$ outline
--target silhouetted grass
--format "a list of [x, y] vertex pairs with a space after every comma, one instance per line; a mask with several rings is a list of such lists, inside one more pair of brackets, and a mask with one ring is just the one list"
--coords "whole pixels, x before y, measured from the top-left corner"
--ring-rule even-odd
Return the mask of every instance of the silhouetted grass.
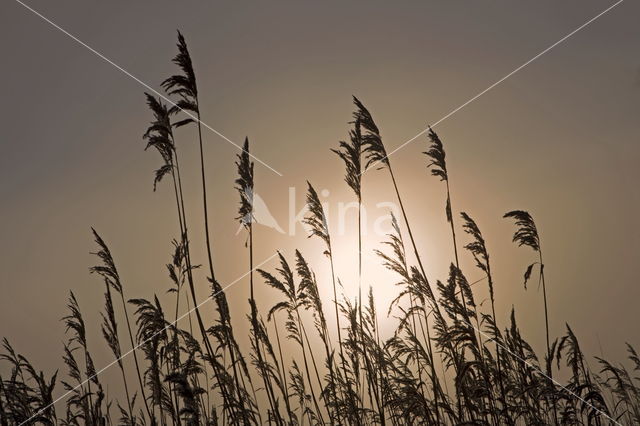
[[[566, 324], [566, 333], [551, 341], [547, 294], [539, 230], [528, 212], [516, 210], [504, 215], [516, 221], [515, 243], [532, 248], [539, 258], [525, 270], [525, 287], [537, 266], [543, 292], [546, 350], [542, 361], [522, 335], [513, 309], [509, 318], [497, 318], [496, 305], [501, 302], [494, 281], [485, 236], [469, 214], [461, 212], [462, 228], [469, 239], [464, 247], [482, 273], [489, 291], [490, 309], [483, 308], [461, 268], [458, 247], [444, 146], [438, 135], [429, 128], [427, 152], [431, 173], [446, 183], [445, 210], [454, 248], [447, 281], [434, 281], [427, 276], [407, 212], [378, 127], [370, 111], [357, 98], [348, 140], [332, 150], [344, 161], [346, 182], [358, 201], [358, 294], [355, 302], [342, 295], [339, 273], [334, 267], [332, 239], [323, 206], [313, 186], [308, 184], [307, 200], [309, 212], [305, 219], [329, 262], [311, 266], [299, 250], [290, 258], [279, 252], [276, 270], [257, 269], [258, 284], [253, 273], [253, 199], [255, 179], [247, 138], [236, 162], [238, 173], [235, 183], [241, 199], [237, 218], [248, 233], [249, 309], [231, 308], [214, 273], [202, 133], [199, 121], [200, 111], [195, 72], [184, 37], [179, 32], [176, 62], [182, 72], [162, 82], [168, 96], [173, 96], [178, 107], [169, 108], [159, 99], [145, 95], [153, 117], [143, 139], [161, 155], [162, 163], [154, 173], [153, 188], [170, 179], [180, 234], [173, 242], [167, 272], [172, 285], [168, 292], [176, 298], [167, 309], [157, 296], [128, 300], [113, 256], [106, 242], [93, 230], [99, 263], [91, 269], [105, 284], [101, 334], [122, 376], [122, 388], [105, 392], [90, 351], [99, 344], [99, 337], [88, 336], [79, 301], [71, 292], [64, 321], [67, 336], [62, 355], [64, 372], [44, 375], [4, 339], [0, 359], [7, 374], [0, 378], [0, 425], [43, 424], [207, 425], [228, 424], [322, 425], [415, 424], [564, 424], [595, 425], [640, 423], [640, 358], [634, 348], [628, 344], [629, 367], [596, 357], [597, 371], [590, 368], [574, 330]], [[381, 263], [396, 275], [397, 294], [386, 312], [397, 325], [390, 338], [381, 337], [373, 288], [363, 298], [361, 207], [364, 169], [373, 167], [389, 171], [416, 266], [410, 261], [399, 222], [392, 216], [393, 229], [377, 252]], [[174, 130], [191, 123], [197, 125], [208, 275], [206, 282], [198, 282], [192, 271], [198, 267], [192, 259], [188, 216]], [[249, 351], [241, 351], [233, 329], [234, 321], [244, 320], [249, 323]], [[256, 304], [257, 293], [273, 291], [280, 297], [263, 319]], [[206, 288], [215, 303], [215, 312], [202, 315], [195, 290]], [[185, 328], [178, 327], [180, 303], [185, 300], [194, 307], [195, 329], [190, 313]], [[318, 282], [313, 268], [330, 268], [330, 282]], [[332, 300], [321, 300], [319, 287], [331, 288]], [[53, 404], [55, 391], [67, 393], [59, 405]], [[329, 331], [329, 322], [338, 326], [335, 339]], [[566, 385], [554, 381], [553, 377], [568, 377]], [[122, 321], [129, 338], [122, 341]], [[127, 370], [136, 372], [132, 381]]]

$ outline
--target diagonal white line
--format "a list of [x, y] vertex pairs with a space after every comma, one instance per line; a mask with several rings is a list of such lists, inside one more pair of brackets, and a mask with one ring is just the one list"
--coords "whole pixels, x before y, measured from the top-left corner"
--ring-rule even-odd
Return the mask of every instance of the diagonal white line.
[[513, 357], [531, 368], [533, 372], [538, 374], [548, 379], [556, 385], [574, 397], [590, 407], [619, 426], [623, 425], [604, 412], [569, 389], [556, 380], [546, 374], [539, 368], [523, 358], [509, 350], [506, 346], [494, 339], [489, 335], [476, 327], [472, 324], [463, 319], [462, 322], [468, 325], [491, 341], [492, 341], [502, 348]]
[[124, 358], [129, 355], [156, 336], [162, 333], [171, 327], [175, 325], [181, 320], [200, 307], [213, 299], [214, 297], [223, 292], [240, 281], [245, 277], [278, 255], [278, 253], [276, 253], [253, 268], [217, 292], [213, 294], [185, 313], [169, 324], [163, 329], [155, 333], [148, 338], [138, 344], [118, 358], [103, 367], [94, 374], [85, 380], [69, 390], [47, 405], [43, 407], [32, 416], [18, 425], [22, 426], [28, 423], [36, 417], [61, 400], [65, 398], [70, 394], [117, 363]]
[[[540, 369], [525, 359], [514, 353], [503, 344], [475, 326], [471, 323], [463, 319], [462, 318], [461, 322], [469, 326], [492, 342], [499, 346], [517, 360], [520, 361], [532, 369], [533, 372], [547, 378], [559, 387], [584, 403], [616, 424], [622, 426], [619, 422], [612, 418], [606, 413], [599, 409], [559, 382], [546, 374]], [[484, 280], [489, 277], [485, 276], [468, 284], [472, 286]], [[427, 316], [431, 315], [434, 311], [432, 308], [427, 315]], [[461, 290], [455, 293], [460, 294]]]
[[[623, 2], [625, 0], [619, 0], [601, 12], [563, 37], [527, 61], [468, 100], [445, 115], [429, 127], [434, 127], [441, 123], [485, 94], [512, 76], [556, 47], [604, 15]], [[381, 159], [373, 163], [361, 173], [361, 175], [371, 169], [376, 167], [379, 163], [427, 132], [430, 128], [428, 127], [400, 145]]]
[[[102, 59], [123, 73], [173, 106], [179, 109], [193, 120], [197, 122], [240, 150], [245, 151], [242, 147], [206, 123], [202, 121], [192, 113], [181, 108], [169, 98], [165, 96], [149, 85], [119, 65], [75, 36], [46, 17], [20, 0], [14, 0], [18, 3], [64, 34]], [[247, 154], [259, 163], [266, 167], [279, 176], [284, 175], [247, 151]]]

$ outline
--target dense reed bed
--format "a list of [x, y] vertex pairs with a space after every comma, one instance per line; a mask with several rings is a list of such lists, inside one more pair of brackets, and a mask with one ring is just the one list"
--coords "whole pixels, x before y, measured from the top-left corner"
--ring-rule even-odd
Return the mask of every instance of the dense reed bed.
[[[80, 302], [71, 292], [64, 321], [68, 336], [62, 356], [63, 368], [54, 374], [42, 373], [4, 339], [0, 359], [6, 375], [0, 378], [0, 425], [47, 424], [127, 425], [272, 424], [276, 425], [535, 424], [607, 425], [640, 423], [640, 381], [634, 376], [640, 368], [640, 356], [629, 345], [627, 365], [596, 358], [592, 370], [572, 329], [567, 324], [564, 336], [550, 336], [547, 289], [541, 245], [541, 232], [527, 211], [510, 211], [503, 216], [515, 223], [514, 243], [531, 251], [532, 263], [524, 271], [524, 285], [537, 277], [543, 290], [540, 323], [545, 325], [546, 351], [537, 355], [518, 327], [515, 310], [509, 318], [497, 318], [493, 275], [484, 235], [469, 213], [454, 211], [444, 143], [431, 128], [426, 137], [425, 166], [444, 183], [445, 212], [454, 246], [447, 281], [432, 281], [425, 271], [399, 187], [379, 129], [370, 111], [356, 97], [348, 140], [339, 142], [332, 151], [345, 163], [345, 180], [358, 202], [358, 245], [352, 248], [358, 267], [357, 297], [353, 301], [343, 295], [339, 274], [334, 265], [333, 242], [324, 208], [313, 185], [308, 183], [306, 224], [322, 245], [327, 264], [311, 265], [299, 250], [290, 255], [278, 252], [276, 268], [257, 269], [253, 255], [253, 196], [256, 183], [248, 138], [237, 158], [236, 188], [240, 197], [237, 219], [248, 236], [246, 264], [250, 285], [248, 307], [230, 306], [213, 267], [215, 242], [210, 238], [206, 162], [203, 147], [196, 76], [185, 40], [179, 33], [176, 63], [180, 71], [161, 84], [172, 103], [149, 94], [145, 97], [153, 119], [144, 136], [148, 148], [158, 152], [162, 161], [154, 176], [154, 185], [169, 185], [179, 229], [167, 267], [173, 302], [163, 306], [155, 295], [148, 299], [126, 299], [127, 287], [106, 241], [94, 230], [96, 263], [90, 270], [103, 284], [102, 338], [113, 355], [113, 367], [102, 373], [120, 376], [122, 389], [107, 396], [90, 352], [98, 339], [88, 339]], [[390, 317], [399, 318], [392, 336], [381, 335], [374, 289], [362, 285], [362, 240], [361, 217], [363, 172], [371, 167], [389, 175], [402, 217], [392, 217], [393, 229], [378, 252], [379, 261], [397, 276], [398, 295], [387, 309]], [[195, 141], [176, 139], [175, 128], [197, 126], [203, 212], [186, 212], [178, 146]], [[196, 282], [197, 260], [192, 258], [190, 222], [204, 221], [207, 283]], [[470, 256], [484, 278], [475, 284], [487, 287], [490, 304], [481, 307], [460, 265], [461, 256]], [[258, 288], [278, 294], [278, 301], [268, 310], [260, 313], [255, 294]], [[238, 321], [248, 321], [250, 334], [239, 339], [250, 348], [243, 351], [233, 327]], [[319, 282], [313, 270], [330, 267], [329, 282]], [[331, 288], [332, 300], [321, 300], [321, 287]], [[208, 297], [212, 298], [215, 310], [198, 306]], [[181, 313], [185, 298], [192, 311]], [[197, 289], [209, 288], [209, 294], [195, 294]], [[569, 378], [562, 384], [555, 377]]]

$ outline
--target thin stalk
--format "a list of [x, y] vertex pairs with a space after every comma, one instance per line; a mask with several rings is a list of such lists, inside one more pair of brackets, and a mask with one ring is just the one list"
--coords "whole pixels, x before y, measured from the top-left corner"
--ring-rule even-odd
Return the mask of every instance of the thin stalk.
[[274, 405], [275, 397], [268, 373], [264, 368], [264, 360], [260, 349], [261, 343], [258, 336], [258, 328], [257, 309], [254, 296], [253, 263], [253, 231], [252, 220], [251, 218], [248, 224], [249, 238], [249, 259], [250, 273], [249, 271], [250, 283], [251, 319], [253, 329], [255, 349], [260, 368], [262, 371], [262, 376], [271, 410], [278, 424], [281, 424], [283, 421], [279, 412]]
[[280, 379], [283, 384], [284, 392], [285, 403], [290, 420], [290, 422], [293, 422], [292, 416], [292, 411], [290, 405], [289, 399], [288, 386], [286, 376], [286, 372], [284, 375], [282, 371], [285, 371], [285, 367], [282, 350], [280, 337], [279, 336], [276, 314], [274, 312], [274, 326], [279, 355], [280, 360], [280, 364], [278, 367], [278, 372]]
[[[305, 370], [311, 393], [312, 399], [316, 408], [318, 415], [318, 417], [321, 421], [323, 425], [325, 424], [322, 415], [319, 405], [317, 401], [309, 369], [306, 352], [303, 341], [301, 341], [301, 345], [302, 349], [303, 359]], [[302, 324], [300, 318], [299, 314], [297, 314], [299, 324]], [[317, 366], [316, 371], [318, 381], [320, 380], [317, 371]], [[304, 336], [306, 336], [306, 332], [304, 332], [304, 328], [302, 325], [302, 329], [304, 333]], [[311, 347], [309, 350], [311, 351]], [[315, 361], [314, 366], [315, 368]]]
[[[545, 322], [546, 341], [547, 349], [547, 357], [551, 358], [551, 353], [549, 333], [548, 305], [547, 302], [546, 287], [544, 271], [544, 265], [542, 259], [542, 252], [540, 247], [538, 251], [539, 256], [540, 268], [540, 276], [542, 281], [543, 295], [544, 304]], [[554, 396], [552, 402], [553, 406], [553, 414], [555, 423], [558, 424], [558, 419], [556, 402]], [[551, 363], [549, 363], [550, 366], [547, 372], [553, 387], [553, 375], [551, 365]]]
[[[192, 268], [190, 256], [189, 242], [187, 234], [187, 225], [184, 204], [184, 198], [182, 194], [182, 186], [179, 167], [177, 165], [178, 183], [184, 230], [183, 239], [186, 254], [188, 283], [194, 306], [196, 317], [205, 348], [208, 355], [217, 380], [220, 385], [220, 389], [224, 399], [229, 402], [229, 398], [227, 391], [220, 378], [220, 374], [214, 361], [214, 352], [209, 339], [198, 305], [192, 273]], [[199, 141], [202, 187], [203, 191], [204, 215], [208, 261], [211, 279], [215, 281], [209, 234], [207, 199], [205, 171], [200, 115], [199, 110], [197, 116], [197, 121]], [[174, 154], [176, 158], [176, 165], [178, 164], [177, 149], [176, 151], [174, 142]], [[238, 399], [242, 405], [242, 398], [238, 388]], [[232, 408], [232, 404], [225, 404], [230, 411]], [[196, 97], [196, 105], [199, 103]]]
[[449, 183], [448, 176], [446, 180], [445, 178], [446, 186], [447, 200], [447, 204], [449, 207], [449, 212], [451, 213], [449, 223], [450, 221], [450, 225], [452, 236], [453, 243], [456, 268], [460, 269], [459, 263], [459, 259], [457, 245], [456, 235], [452, 211], [453, 210], [451, 200]]
[[[182, 241], [185, 252], [185, 256], [187, 275], [187, 280], [190, 292], [194, 305], [194, 309], [205, 348], [210, 358], [210, 362], [217, 380], [220, 385], [220, 391], [224, 401], [229, 401], [229, 396], [227, 392], [226, 386], [222, 385], [219, 372], [215, 364], [213, 356], [213, 351], [201, 317], [195, 293], [195, 289], [192, 271], [188, 233], [188, 228], [185, 209], [180, 169], [177, 150], [174, 141], [174, 151], [179, 199], [179, 213], [182, 217], [181, 225]], [[226, 403], [224, 407], [233, 412], [232, 404]], [[191, 326], [191, 315], [189, 315], [189, 321]], [[190, 333], [193, 334], [192, 328]], [[187, 303], [189, 304], [188, 298]]]
[[420, 268], [420, 270], [425, 277], [427, 276], [417, 249], [414, 237], [410, 226], [398, 187], [396, 182], [395, 177], [390, 164], [388, 164], [388, 168], [396, 194], [401, 210], [403, 217], [405, 225], [407, 228], [413, 250]]
[[[408, 219], [406, 213], [399, 191], [392, 168], [390, 163], [388, 163], [388, 168], [396, 194], [401, 210], [403, 217], [405, 225], [407, 228], [413, 250], [422, 274], [426, 278], [427, 276], [420, 257]], [[428, 321], [425, 316], [426, 327], [428, 331]], [[437, 393], [435, 393], [435, 402], [437, 407]], [[435, 371], [431, 371], [435, 379]], [[428, 342], [429, 347], [431, 347], [431, 341]], [[430, 350], [431, 354], [432, 357], [431, 348]], [[438, 417], [439, 419], [439, 412]]]
[[[203, 203], [203, 207], [205, 231], [205, 237], [208, 263], [211, 279], [215, 282], [215, 276], [211, 251], [211, 247], [209, 231], [208, 209], [206, 183], [205, 166], [203, 148], [203, 144], [198, 100], [196, 96], [196, 105], [198, 106], [197, 121], [201, 172], [201, 176]], [[213, 359], [213, 351], [197, 305], [197, 302], [194, 289], [192, 283], [190, 283], [195, 310], [197, 318], [209, 356]]]
[[[314, 372], [320, 388], [322, 394], [322, 380], [321, 380], [316, 360], [313, 351], [311, 347], [310, 341], [304, 325], [302, 325], [303, 336], [305, 341], [306, 341], [308, 350], [309, 350], [309, 354], [311, 358], [311, 363], [314, 369]], [[325, 402], [327, 402], [326, 399], [325, 397]]]
[[[183, 276], [181, 271], [178, 271], [179, 282], [177, 284], [176, 296], [175, 315], [174, 325], [176, 323], [176, 328], [174, 331], [174, 338], [176, 343], [174, 364], [173, 368], [177, 369], [180, 363], [180, 353], [178, 331], [177, 323], [178, 319], [179, 311], [180, 294], [181, 288], [180, 282]], [[180, 200], [176, 178], [176, 173], [172, 157], [171, 162], [171, 169], [174, 192], [176, 200], [180, 232], [182, 236], [184, 233], [184, 228], [181, 210], [180, 207]], [[178, 426], [181, 424], [179, 413], [179, 396], [173, 392], [171, 383], [169, 383], [169, 390], [173, 398], [172, 400], [175, 407], [175, 415], [176, 413], [175, 421], [177, 421]], [[178, 155], [175, 152], [175, 145], [174, 148], [174, 155]], [[185, 249], [183, 245], [181, 249]]]
[[[404, 222], [408, 232], [414, 253], [420, 269], [420, 271], [425, 278], [425, 280], [427, 276], [419, 254], [417, 248], [414, 237], [412, 232], [400, 194], [390, 162], [388, 162], [387, 165], [401, 210], [403, 216]], [[450, 343], [448, 343], [457, 363], [457, 355], [455, 355], [454, 350]], [[435, 309], [439, 310], [438, 304], [434, 304]], [[427, 326], [428, 329], [428, 323]]]
[[[366, 361], [366, 346], [364, 340], [363, 331], [362, 308], [362, 239], [362, 229], [361, 216], [362, 204], [360, 196], [358, 196], [358, 303], [359, 325], [361, 336], [361, 341], [362, 345], [363, 355]], [[371, 401], [371, 396], [369, 391], [369, 396]], [[364, 405], [364, 396], [362, 399]], [[359, 384], [359, 377], [358, 382]]]
[[[341, 338], [341, 328], [339, 315], [336, 282], [335, 267], [334, 269], [333, 255], [330, 237], [328, 235], [328, 254], [330, 262], [331, 271], [333, 288], [334, 300], [334, 305], [336, 318], [338, 338], [339, 348], [341, 360], [342, 367], [345, 375], [345, 382], [347, 383], [347, 387], [350, 388], [351, 387], [348, 380], [347, 375], [346, 360], [344, 356], [342, 339]], [[354, 419], [356, 422], [356, 424], [360, 424], [360, 420], [358, 416]], [[352, 390], [348, 389], [349, 393], [351, 395], [351, 391]], [[354, 402], [351, 400], [352, 406]], [[352, 399], [350, 395], [349, 398]]]
[[123, 366], [119, 364], [124, 385], [126, 398], [127, 398], [128, 411], [129, 411], [130, 418], [133, 418], [133, 411], [132, 409], [130, 396], [125, 372]]
[[[361, 337], [362, 350], [365, 367], [365, 371], [363, 374], [363, 381], [367, 381], [368, 394], [370, 403], [373, 406], [374, 401], [372, 395], [372, 387], [376, 382], [373, 376], [370, 361], [368, 357], [366, 344], [364, 338], [363, 318], [362, 309], [363, 302], [362, 293], [362, 204], [361, 195], [358, 193], [358, 288], [359, 330]], [[376, 405], [380, 408], [380, 403], [377, 399], [377, 391], [373, 390], [376, 395]], [[382, 425], [386, 424], [381, 416], [381, 421]], [[364, 397], [362, 397], [362, 404], [364, 408]], [[364, 386], [362, 386], [363, 390], [362, 391], [364, 394]]]
[[[550, 356], [551, 352], [550, 347], [549, 328], [547, 299], [546, 292], [546, 288], [544, 272], [544, 265], [542, 261], [542, 253], [539, 249], [540, 272], [540, 276], [542, 281], [544, 306], [545, 320], [546, 343], [547, 349], [547, 355]], [[552, 377], [552, 372], [550, 369], [548, 373], [551, 379]]]
[[[334, 368], [333, 366], [333, 362], [331, 359], [331, 351], [332, 353], [331, 343], [328, 339], [328, 331], [325, 320], [321, 320], [321, 324], [320, 325], [322, 333], [322, 336], [321, 336], [325, 350], [325, 354], [327, 359], [327, 363], [329, 366], [329, 371], [333, 397], [335, 406], [334, 408], [337, 415], [338, 405], [338, 390], [336, 385]], [[304, 329], [304, 325], [302, 325], [303, 330], [306, 337], [306, 330]], [[307, 339], [308, 346], [309, 345], [308, 338]], [[321, 388], [323, 386], [320, 384]], [[296, 310], [297, 313], [297, 307]]]
[[[500, 346], [496, 340], [495, 344], [496, 354], [496, 359], [498, 374], [498, 382], [502, 399], [503, 408], [505, 409], [505, 416], [507, 416], [510, 425], [512, 421], [506, 409], [508, 405], [507, 404], [506, 394], [503, 381], [503, 377], [501, 362], [501, 355]], [[496, 316], [495, 309], [495, 301], [492, 295], [491, 300], [492, 315], [495, 327], [497, 328]], [[490, 268], [488, 271], [488, 279], [492, 286], [492, 278], [490, 274]]]
[[[379, 360], [379, 364], [382, 364], [382, 369], [380, 372], [380, 381], [378, 386], [380, 395], [379, 396], [380, 401], [379, 405], [380, 413], [381, 424], [384, 425], [385, 423], [385, 410], [384, 412], [385, 402], [384, 381], [383, 377], [386, 377], [387, 371], [386, 364], [384, 358], [384, 352], [382, 352], [382, 360]], [[381, 348], [380, 343], [379, 326], [378, 319], [376, 314], [373, 319], [373, 323], [375, 328], [375, 334], [376, 344], [378, 348]]]
[[338, 338], [339, 348], [341, 359], [343, 365], [343, 369], [346, 371], [345, 364], [344, 366], [345, 361], [341, 336], [341, 329], [339, 312], [338, 305], [337, 291], [333, 259], [331, 243], [329, 238], [328, 249], [328, 254], [330, 262], [331, 273], [332, 277], [332, 284], [334, 300], [335, 315], [337, 327], [337, 332]]
[[141, 391], [142, 398], [147, 412], [149, 416], [150, 421], [153, 421], [153, 417], [147, 401], [141, 374], [138, 360], [136, 352], [137, 352], [136, 346], [134, 343], [133, 335], [128, 314], [126, 303], [124, 296], [124, 289], [120, 293], [127, 326], [131, 345], [134, 358], [134, 362], [136, 367], [136, 371]]
[[[447, 207], [448, 222], [450, 223], [454, 252], [455, 264], [458, 271], [461, 271], [459, 263], [459, 259], [457, 245], [457, 241], [454, 222], [454, 218], [450, 192], [450, 187], [448, 175], [446, 175], [445, 182], [446, 185]], [[474, 331], [474, 335], [478, 341], [481, 360], [480, 361], [484, 370], [485, 359], [484, 361], [483, 350], [482, 336]], [[466, 313], [467, 307], [465, 297], [463, 292], [461, 290], [461, 298], [463, 303], [463, 307]], [[492, 406], [495, 404], [491, 395], [488, 400]], [[480, 330], [480, 326], [477, 315], [475, 315], [478, 330]]]
[[[124, 366], [121, 360], [117, 361], [123, 379], [123, 383], [125, 390], [126, 399], [127, 399], [128, 410], [130, 418], [133, 418], [133, 408], [131, 404], [131, 400], [129, 392], [128, 385], [125, 372], [124, 370]], [[111, 297], [110, 285], [106, 282], [105, 283], [107, 295], [108, 300], [112, 300]], [[119, 337], [117, 334], [114, 337], [117, 339], [118, 351], [120, 346]]]

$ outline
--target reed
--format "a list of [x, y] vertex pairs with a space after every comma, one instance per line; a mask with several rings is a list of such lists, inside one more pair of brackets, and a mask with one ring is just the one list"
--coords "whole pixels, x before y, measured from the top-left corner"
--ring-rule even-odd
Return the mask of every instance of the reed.
[[94, 254], [100, 259], [102, 263], [90, 268], [90, 272], [98, 274], [102, 277], [106, 284], [112, 288], [120, 297], [122, 304], [122, 308], [124, 315], [134, 360], [135, 367], [141, 394], [147, 415], [151, 418], [151, 411], [147, 402], [144, 384], [142, 378], [141, 369], [137, 354], [137, 347], [134, 342], [134, 338], [130, 321], [123, 286], [115, 262], [107, 245], [97, 232], [92, 228], [94, 239], [99, 248]]

